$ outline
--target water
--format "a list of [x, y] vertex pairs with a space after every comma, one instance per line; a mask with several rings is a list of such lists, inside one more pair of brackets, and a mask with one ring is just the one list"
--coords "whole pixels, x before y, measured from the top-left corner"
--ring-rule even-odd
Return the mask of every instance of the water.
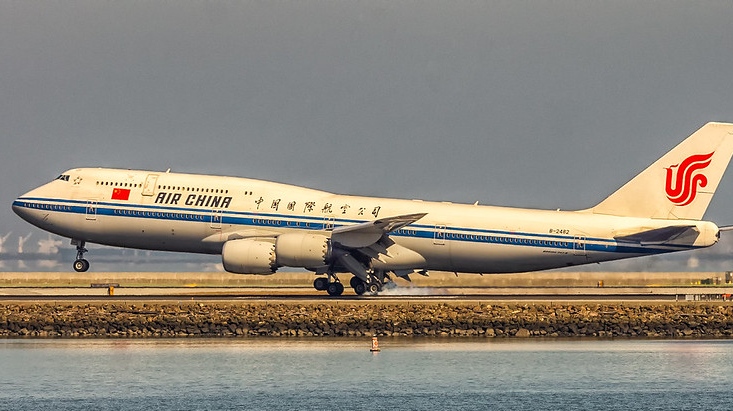
[[218, 339], [186, 340], [0, 340], [0, 409], [15, 410], [53, 409], [172, 410], [248, 409], [257, 410], [318, 410], [341, 409], [368, 410], [477, 410], [551, 410], [680, 410], [687, 409], [730, 410], [733, 406], [733, 341], [545, 341], [466, 341], [381, 339], [382, 353], [369, 353], [370, 340]]

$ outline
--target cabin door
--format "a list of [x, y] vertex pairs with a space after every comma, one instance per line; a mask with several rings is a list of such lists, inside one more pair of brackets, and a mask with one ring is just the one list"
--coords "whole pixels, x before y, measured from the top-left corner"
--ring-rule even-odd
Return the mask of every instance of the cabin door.
[[213, 229], [221, 229], [222, 225], [222, 210], [217, 209], [213, 210], [212, 210], [210, 226]]
[[446, 226], [444, 225], [437, 225], [435, 226], [434, 237], [434, 245], [445, 245], [446, 233]]
[[586, 254], [586, 236], [575, 236], [574, 239], [573, 245], [574, 255], [583, 256], [587, 255]]
[[98, 201], [94, 200], [88, 200], [86, 206], [86, 220], [95, 221], [97, 218], [97, 207]]
[[158, 175], [156, 174], [149, 174], [146, 178], [146, 179], [143, 186], [142, 195], [145, 196], [151, 196], [154, 194], [158, 177]]
[[324, 216], [324, 220], [323, 229], [327, 231], [333, 231], [335, 222], [335, 217], [331, 215]]

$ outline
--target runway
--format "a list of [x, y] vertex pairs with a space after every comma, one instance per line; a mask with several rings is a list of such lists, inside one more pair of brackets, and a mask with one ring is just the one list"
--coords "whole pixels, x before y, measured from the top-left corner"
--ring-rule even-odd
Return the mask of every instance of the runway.
[[191, 301], [206, 301], [229, 302], [245, 301], [250, 302], [256, 301], [281, 303], [285, 302], [312, 303], [365, 302], [371, 302], [375, 303], [384, 302], [408, 301], [417, 302], [424, 301], [435, 302], [458, 301], [466, 302], [479, 301], [534, 302], [557, 302], [568, 301], [579, 302], [602, 301], [606, 302], [617, 301], [638, 301], [651, 302], [676, 301], [674, 296], [658, 296], [651, 298], [647, 295], [609, 295], [592, 298], [586, 296], [554, 295], [514, 296], [484, 294], [445, 296], [345, 296], [336, 297], [307, 295], [303, 294], [299, 295], [251, 295], [233, 294], [213, 295], [191, 294], [165, 295], [153, 295], [104, 296], [106, 297], [82, 295], [38, 296], [27, 295], [7, 296], [1, 296], [0, 301], [7, 302], [19, 301], [34, 302], [73, 302], [77, 303], [90, 302], [134, 301], [154, 302]]
[[135, 301], [166, 302], [184, 301], [255, 302], [310, 302], [336, 304], [340, 302], [356, 303], [361, 302], [369, 303], [407, 301], [453, 302], [482, 301], [551, 302], [634, 301], [659, 302], [666, 301], [720, 301], [733, 292], [732, 287], [713, 287], [704, 289], [688, 287], [633, 287], [615, 288], [551, 287], [472, 288], [454, 287], [429, 287], [397, 288], [384, 291], [377, 295], [355, 295], [348, 289], [342, 296], [334, 297], [310, 288], [300, 287], [205, 288], [119, 287], [112, 288], [90, 287], [86, 288], [68, 287], [38, 288], [6, 287], [0, 289], [0, 301], [48, 302], [53, 301], [86, 302]]
[[[399, 301], [463, 302], [468, 301], [571, 302], [614, 301], [709, 301], [722, 300], [733, 293], [733, 284], [727, 282], [726, 273], [588, 273], [551, 272], [505, 275], [456, 275], [452, 273], [431, 273], [429, 278], [417, 276], [410, 282], [396, 278], [395, 287], [387, 288], [375, 296], [367, 295], [357, 296], [348, 285], [342, 296], [332, 297], [313, 288], [312, 283], [315, 277], [309, 273], [283, 273], [271, 276], [244, 276], [225, 273], [189, 273], [115, 272], [109, 273], [17, 272], [0, 273], [0, 301], [48, 302], [59, 301], [98, 302], [121, 301], [137, 301], [166, 302], [185, 301], [310, 302], [336, 304], [340, 302], [369, 303]], [[350, 276], [344, 276], [340, 282], [347, 284]]]

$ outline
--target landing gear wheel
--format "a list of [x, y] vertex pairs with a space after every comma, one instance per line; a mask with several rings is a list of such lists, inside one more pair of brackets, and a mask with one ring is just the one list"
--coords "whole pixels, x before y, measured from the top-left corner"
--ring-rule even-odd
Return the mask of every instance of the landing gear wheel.
[[329, 295], [334, 296], [339, 296], [343, 293], [344, 289], [344, 285], [339, 282], [333, 282], [328, 284], [327, 291]]
[[88, 261], [83, 258], [84, 254], [88, 251], [85, 247], [85, 242], [83, 241], [72, 240], [72, 245], [76, 244], [77, 255], [74, 264], [73, 262], [73, 267], [76, 272], [85, 272], [89, 269], [90, 265]]
[[352, 284], [352, 287], [357, 295], [363, 295], [367, 290], [367, 288], [366, 283], [362, 282], [364, 281], [359, 280], [357, 284]]
[[375, 295], [379, 292], [381, 287], [377, 284], [376, 283], [372, 283], [368, 285], [367, 289], [370, 294]]
[[329, 281], [328, 278], [321, 277], [314, 279], [313, 285], [316, 290], [321, 291], [327, 290], [329, 285]]
[[78, 259], [74, 262], [73, 267], [76, 272], [85, 272], [89, 270], [90, 264], [86, 259]]
[[362, 282], [362, 280], [355, 276], [353, 276], [350, 280], [350, 286], [355, 289], [360, 282]]

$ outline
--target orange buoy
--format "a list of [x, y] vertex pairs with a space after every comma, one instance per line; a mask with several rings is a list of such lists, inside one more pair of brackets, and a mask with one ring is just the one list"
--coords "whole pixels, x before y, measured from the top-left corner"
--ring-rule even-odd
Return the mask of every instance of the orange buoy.
[[372, 342], [370, 351], [373, 352], [378, 352], [382, 350], [379, 347], [378, 339], [375, 335], [373, 338], [372, 336]]

